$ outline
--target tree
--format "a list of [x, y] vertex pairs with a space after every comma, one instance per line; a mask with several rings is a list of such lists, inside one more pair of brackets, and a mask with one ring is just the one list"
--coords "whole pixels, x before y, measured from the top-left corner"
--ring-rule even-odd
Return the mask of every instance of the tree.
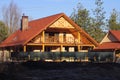
[[78, 9], [74, 9], [73, 13], [71, 14], [70, 18], [83, 29], [87, 32], [89, 31], [87, 31], [90, 25], [90, 22], [89, 11], [83, 7], [81, 3], [78, 3], [77, 8]]
[[110, 16], [110, 20], [109, 18], [108, 23], [109, 30], [120, 30], [120, 23], [118, 17], [119, 19], [119, 14], [118, 13], [114, 8]]
[[103, 3], [102, 0], [96, 0], [95, 3], [96, 7], [95, 10], [93, 10], [94, 17], [91, 19], [91, 26], [92, 26], [94, 30], [94, 34], [93, 32], [92, 37], [93, 37], [99, 42], [100, 42], [105, 34], [105, 32], [103, 31], [106, 27], [105, 26], [105, 11], [102, 11], [105, 9], [102, 7]]
[[3, 12], [2, 10], [3, 14], [3, 20], [5, 24], [5, 25], [9, 27], [9, 32], [8, 33], [10, 34], [14, 32], [19, 28], [20, 24], [20, 19], [21, 15], [20, 10], [16, 4], [12, 1], [11, 2], [8, 6], [4, 6], [3, 8]]
[[104, 28], [102, 28], [104, 25], [104, 19], [105, 17], [104, 16], [105, 12], [104, 12], [102, 7], [101, 7], [103, 3], [103, 2], [100, 1], [102, 0], [96, 0], [95, 4], [96, 4], [97, 7], [96, 8], [93, 12], [95, 17], [91, 16], [93, 17], [90, 17], [89, 12], [90, 11], [86, 9], [82, 6], [83, 5], [79, 3], [77, 6], [77, 9], [74, 9], [74, 10], [71, 16], [70, 17], [72, 20], [82, 28], [96, 40], [99, 42], [103, 37], [105, 33], [101, 30]]
[[96, 7], [94, 11], [93, 9], [93, 13], [95, 17], [94, 20], [95, 18], [95, 24], [97, 28], [99, 28], [103, 29], [105, 26], [104, 27], [105, 23], [104, 21], [105, 17], [105, 13], [107, 12], [103, 11], [105, 9], [102, 7], [103, 3], [102, 0], [96, 0], [95, 3]]
[[4, 23], [1, 21], [0, 22], [0, 42], [1, 42], [7, 38], [8, 34], [8, 27], [6, 27]]

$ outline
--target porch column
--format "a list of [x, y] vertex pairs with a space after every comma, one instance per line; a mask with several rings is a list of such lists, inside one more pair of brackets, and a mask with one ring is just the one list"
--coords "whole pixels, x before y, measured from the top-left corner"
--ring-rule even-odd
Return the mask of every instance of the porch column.
[[44, 44], [45, 40], [45, 31], [43, 31], [42, 34], [43, 37], [42, 41]]
[[80, 52], [80, 45], [78, 45], [78, 52]]
[[12, 50], [10, 46], [9, 51], [9, 61], [11, 57], [11, 55]]
[[80, 32], [78, 32], [78, 43], [80, 43], [80, 36], [81, 38]]
[[42, 52], [45, 52], [45, 45], [43, 43], [42, 48]]
[[113, 62], [116, 62], [116, 50], [118, 49], [115, 49], [113, 53]]
[[95, 47], [95, 45], [93, 45], [93, 50]]
[[61, 45], [60, 48], [60, 52], [63, 52], [62, 47], [63, 49], [63, 45]]
[[3, 63], [4, 61], [4, 48], [2, 48], [2, 52], [1, 57]]
[[24, 52], [26, 52], [26, 46], [24, 46], [23, 49]]

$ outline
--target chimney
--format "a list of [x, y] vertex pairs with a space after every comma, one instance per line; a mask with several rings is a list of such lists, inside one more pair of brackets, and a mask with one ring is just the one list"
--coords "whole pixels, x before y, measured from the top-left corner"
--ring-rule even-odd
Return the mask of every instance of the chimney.
[[23, 14], [21, 22], [21, 30], [24, 31], [28, 29], [28, 16], [24, 16], [24, 14]]

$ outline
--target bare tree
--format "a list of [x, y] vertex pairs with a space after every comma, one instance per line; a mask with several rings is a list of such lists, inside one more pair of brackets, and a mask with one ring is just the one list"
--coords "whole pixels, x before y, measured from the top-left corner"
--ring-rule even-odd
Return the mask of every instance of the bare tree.
[[12, 1], [11, 2], [8, 6], [4, 6], [2, 10], [3, 14], [3, 20], [6, 26], [8, 26], [9, 30], [8, 33], [10, 34], [16, 31], [20, 26], [20, 20], [21, 14], [20, 10], [16, 4]]

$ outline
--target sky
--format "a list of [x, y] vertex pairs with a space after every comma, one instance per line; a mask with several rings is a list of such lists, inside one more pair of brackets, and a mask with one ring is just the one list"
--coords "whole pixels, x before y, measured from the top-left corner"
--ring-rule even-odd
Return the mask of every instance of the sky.
[[[13, 0], [15, 4], [17, 4], [20, 9], [21, 12], [33, 19], [36, 19], [48, 16], [59, 13], [64, 13], [68, 16], [70, 16], [73, 11], [73, 8], [76, 8], [77, 4], [80, 2], [84, 7], [85, 8], [91, 11], [91, 10], [95, 8], [96, 7], [95, 4], [95, 0]], [[106, 15], [104, 16], [109, 17], [110, 15], [110, 14], [114, 8], [118, 11], [120, 11], [120, 0], [103, 0], [104, 4], [103, 3], [104, 11], [106, 11]], [[8, 4], [12, 1], [10, 0], [1, 0], [0, 3], [0, 21], [2, 18], [2, 7], [4, 6], [8, 6]], [[89, 13], [92, 14], [91, 12]]]

